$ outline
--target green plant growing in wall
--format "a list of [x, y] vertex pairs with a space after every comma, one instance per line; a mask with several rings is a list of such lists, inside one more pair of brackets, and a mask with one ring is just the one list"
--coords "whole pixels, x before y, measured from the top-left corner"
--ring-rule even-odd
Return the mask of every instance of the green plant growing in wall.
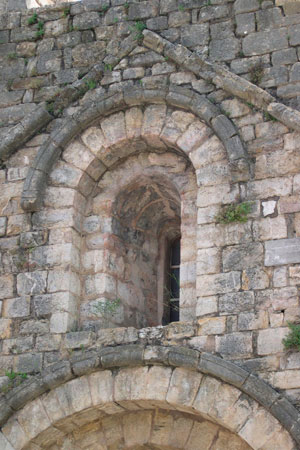
[[288, 335], [282, 341], [285, 348], [286, 349], [292, 349], [292, 348], [296, 349], [300, 352], [300, 324], [296, 324], [294, 323], [288, 322], [288, 326], [290, 330]]
[[121, 304], [121, 302], [120, 298], [117, 298], [113, 300], [98, 301], [94, 306], [93, 304], [93, 308], [95, 315], [105, 317], [109, 317], [116, 313]]
[[37, 13], [36, 12], [28, 19], [27, 23], [28, 25], [32, 25], [36, 23], [37, 23], [38, 19]]
[[63, 11], [63, 17], [66, 17], [70, 15], [70, 9], [71, 11], [70, 6], [69, 8], [65, 8]]
[[17, 53], [13, 52], [14, 53], [8, 53], [7, 55], [7, 59], [12, 60], [18, 59], [16, 58], [18, 57]]
[[104, 67], [105, 71], [110, 71], [110, 73], [113, 69], [113, 68], [112, 64], [110, 64], [106, 63]]
[[108, 11], [109, 7], [109, 5], [103, 5], [100, 11], [99, 10], [99, 15], [102, 16]]
[[44, 27], [44, 23], [43, 21], [39, 21], [38, 23], [38, 27], [36, 32], [35, 37], [36, 40], [41, 39], [44, 35], [45, 32]]
[[263, 116], [264, 114], [264, 118], [266, 121], [270, 121], [277, 122], [277, 119], [273, 116], [267, 111], [264, 111]]
[[134, 26], [129, 28], [130, 30], [131, 31], [135, 33], [134, 35], [134, 39], [140, 42], [143, 38], [143, 30], [146, 29], [146, 25], [144, 22], [140, 21], [136, 21]]
[[227, 224], [237, 222], [243, 223], [247, 221], [248, 219], [248, 215], [251, 211], [251, 202], [241, 202], [243, 203], [229, 205], [222, 209], [216, 217], [216, 222], [223, 224]]
[[9, 382], [3, 386], [2, 385], [1, 391], [2, 393], [6, 393], [15, 387], [18, 386], [28, 378], [28, 377], [27, 373], [19, 372], [15, 372], [12, 370], [8, 371], [6, 371], [5, 374], [9, 379]]
[[87, 80], [85, 80], [85, 83], [87, 90], [91, 90], [95, 88], [96, 88], [97, 84], [97, 82], [95, 80], [91, 79]]
[[250, 72], [250, 80], [253, 84], [258, 85], [261, 83], [264, 73], [264, 69], [262, 63], [260, 62], [251, 68], [249, 74]]

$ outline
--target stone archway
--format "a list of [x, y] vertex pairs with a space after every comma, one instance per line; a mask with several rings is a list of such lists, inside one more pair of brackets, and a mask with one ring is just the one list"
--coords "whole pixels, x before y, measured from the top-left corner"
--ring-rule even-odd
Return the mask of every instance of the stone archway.
[[[68, 253], [64, 252], [60, 266], [57, 257], [50, 268], [51, 278], [59, 277], [59, 271], [64, 270], [64, 287], [60, 290], [60, 284], [52, 283], [55, 294], [55, 308], [52, 312], [51, 331], [55, 333], [70, 330], [78, 319], [78, 305], [90, 300], [105, 298], [106, 292], [88, 288], [88, 293], [84, 292], [85, 286], [80, 284], [80, 276], [89, 277], [90, 285], [105, 272], [104, 267], [111, 266], [114, 270], [114, 256], [112, 251], [103, 252], [103, 243], [109, 235], [116, 234], [112, 228], [112, 201], [138, 177], [145, 175], [151, 178], [158, 176], [161, 181], [173, 186], [177, 204], [181, 203], [181, 224], [183, 277], [181, 281], [183, 313], [180, 320], [193, 320], [195, 316], [196, 298], [196, 248], [202, 248], [202, 238], [201, 214], [198, 214], [199, 227], [197, 227], [197, 207], [213, 220], [222, 204], [238, 200], [238, 190], [232, 188], [232, 181], [249, 176], [243, 171], [235, 172], [229, 162], [225, 147], [207, 124], [195, 115], [177, 108], [167, 107], [164, 103], [129, 107], [124, 111], [114, 113], [93, 123], [67, 145], [56, 164], [50, 153], [46, 153], [54, 166], [50, 173], [43, 208], [33, 214], [34, 224], [40, 228], [63, 228], [65, 234], [69, 228]], [[45, 178], [40, 169], [34, 169], [28, 179], [29, 183]], [[218, 242], [218, 231], [213, 229], [208, 238]], [[119, 292], [111, 292], [110, 298], [120, 298]], [[172, 208], [168, 208], [168, 220], [172, 218]], [[57, 251], [61, 253], [64, 249], [58, 242]], [[86, 234], [85, 245], [79, 244]], [[164, 219], [162, 215], [159, 226], [163, 226]], [[39, 255], [31, 254], [33, 260]], [[138, 322], [127, 322], [138, 326]], [[56, 250], [53, 246], [48, 251]], [[111, 279], [107, 278], [107, 286]]]
[[[51, 380], [51, 369], [36, 380], [31, 381], [16, 389], [19, 393], [19, 398], [13, 391], [8, 397], [9, 404], [23, 405], [4, 425], [0, 437], [1, 448], [12, 450], [38, 449], [100, 449], [167, 449], [180, 448], [188, 450], [216, 450], [277, 449], [294, 450], [295, 446], [289, 434], [263, 404], [266, 400], [263, 392], [268, 390], [271, 411], [285, 423], [284, 412], [288, 406], [291, 418], [294, 408], [286, 402], [281, 405], [278, 394], [262, 382], [233, 364], [215, 357], [202, 355], [200, 361], [198, 352], [185, 349], [161, 347], [122, 346], [114, 348], [108, 348], [72, 359], [72, 371], [82, 376], [76, 377], [69, 372], [67, 363], [59, 363], [58, 372], [53, 371]], [[222, 367], [222, 379], [216, 378], [214, 372]], [[44, 390], [52, 384], [52, 390], [41, 395]], [[75, 379], [63, 383], [71, 377]]]

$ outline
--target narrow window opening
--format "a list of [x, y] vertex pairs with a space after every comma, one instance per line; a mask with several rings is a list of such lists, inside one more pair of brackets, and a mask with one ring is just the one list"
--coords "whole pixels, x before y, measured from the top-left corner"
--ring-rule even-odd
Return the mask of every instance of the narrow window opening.
[[167, 288], [168, 296], [167, 313], [166, 322], [169, 323], [179, 321], [179, 309], [180, 275], [180, 238], [178, 238], [172, 242], [170, 246], [170, 255], [168, 271]]

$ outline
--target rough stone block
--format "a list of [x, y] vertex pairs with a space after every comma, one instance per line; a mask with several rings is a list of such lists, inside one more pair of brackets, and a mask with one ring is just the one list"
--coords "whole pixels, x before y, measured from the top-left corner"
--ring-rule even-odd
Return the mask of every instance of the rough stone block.
[[236, 14], [245, 13], [245, 12], [254, 11], [258, 10], [260, 8], [259, 1], [257, 0], [237, 0], [234, 5], [234, 10]]
[[223, 252], [223, 267], [224, 271], [230, 271], [235, 270], [246, 269], [254, 267], [263, 263], [263, 245], [260, 243], [250, 243], [248, 244], [240, 245], [231, 247], [227, 247]]
[[287, 33], [287, 29], [277, 29], [279, 30], [264, 31], [253, 33], [246, 36], [244, 40], [242, 45], [243, 51], [246, 56], [258, 55], [262, 55], [273, 51], [278, 50], [284, 49], [288, 47]]
[[241, 286], [240, 277], [240, 272], [232, 272], [209, 275], [202, 275], [197, 278], [197, 297], [208, 296], [218, 294], [226, 293], [239, 290]]
[[17, 361], [17, 369], [19, 372], [26, 373], [33, 373], [40, 372], [42, 368], [43, 358], [43, 357], [42, 353], [28, 354], [29, 353], [18, 356]]
[[233, 358], [251, 356], [253, 351], [252, 338], [252, 333], [248, 332], [242, 332], [240, 333], [234, 333], [228, 334], [224, 336], [216, 336], [216, 351], [229, 358]]
[[201, 24], [197, 24], [185, 26], [184, 25], [181, 29], [181, 44], [187, 47], [193, 47], [198, 46], [200, 42], [202, 46], [208, 43], [209, 37], [209, 26], [206, 22]]
[[214, 61], [229, 61], [235, 59], [240, 49], [240, 44], [239, 40], [231, 37], [229, 38], [211, 40], [209, 47], [209, 52], [210, 58]]
[[18, 298], [6, 300], [4, 306], [4, 316], [8, 318], [16, 318], [25, 317], [29, 315], [30, 313], [30, 297], [26, 296], [23, 296]]
[[269, 287], [269, 277], [266, 271], [264, 270], [260, 267], [256, 267], [252, 268], [249, 268], [243, 271], [242, 276], [242, 289], [245, 290], [265, 289]]
[[200, 319], [196, 322], [198, 322], [198, 329], [197, 334], [200, 335], [212, 335], [221, 334], [225, 333], [226, 329], [226, 318], [224, 317], [211, 317], [213, 318], [208, 318]]
[[0, 276], [0, 299], [4, 299], [11, 298], [15, 295], [13, 295], [14, 291], [14, 279], [12, 275], [4, 275]]
[[256, 313], [252, 312], [250, 312], [240, 313], [238, 317], [238, 330], [240, 331], [255, 330], [255, 329], [268, 328], [269, 323], [269, 319], [267, 311], [260, 311]]
[[266, 355], [278, 353], [283, 351], [284, 347], [282, 341], [284, 337], [288, 334], [288, 328], [273, 328], [275, 329], [262, 330], [258, 332], [257, 347], [257, 351], [258, 355]]
[[36, 272], [21, 273], [17, 277], [17, 290], [19, 295], [24, 295], [41, 294], [45, 292], [46, 288], [47, 272], [43, 271], [38, 271]]
[[254, 293], [250, 291], [248, 292], [240, 292], [223, 295], [219, 297], [219, 310], [220, 314], [235, 314], [239, 312], [243, 312], [251, 310], [254, 306]]

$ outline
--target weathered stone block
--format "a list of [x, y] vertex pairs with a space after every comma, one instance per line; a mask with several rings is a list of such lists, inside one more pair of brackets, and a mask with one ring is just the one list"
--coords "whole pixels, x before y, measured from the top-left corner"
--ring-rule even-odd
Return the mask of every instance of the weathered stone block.
[[240, 43], [238, 39], [232, 38], [225, 38], [223, 39], [218, 39], [212, 40], [209, 46], [209, 54], [210, 58], [214, 61], [230, 61], [236, 57], [240, 49]]
[[74, 16], [73, 25], [75, 29], [82, 30], [88, 30], [95, 27], [99, 26], [101, 23], [101, 19], [98, 13], [96, 12], [87, 12], [82, 14]]
[[12, 298], [13, 297], [14, 287], [14, 279], [12, 275], [4, 275], [0, 276], [0, 299]]
[[202, 297], [230, 292], [239, 290], [241, 286], [240, 279], [240, 272], [227, 272], [229, 273], [224, 273], [212, 275], [202, 275], [197, 278], [197, 296]]
[[288, 328], [273, 328], [275, 329], [262, 330], [258, 332], [257, 345], [257, 351], [258, 355], [267, 355], [282, 352], [284, 348], [282, 341], [288, 333]]
[[204, 45], [208, 43], [209, 37], [209, 26], [206, 22], [201, 24], [197, 24], [185, 26], [184, 25], [181, 29], [181, 44], [187, 47], [194, 47], [200, 45], [198, 44]]
[[236, 14], [245, 13], [245, 12], [254, 11], [258, 10], [260, 6], [258, 0], [237, 0], [234, 5], [234, 9]]
[[252, 310], [254, 306], [254, 293], [250, 291], [248, 292], [242, 292], [234, 293], [223, 295], [219, 297], [219, 310], [220, 314], [235, 314], [241, 312]]
[[260, 267], [256, 267], [252, 268], [249, 268], [243, 271], [242, 276], [242, 289], [245, 290], [265, 289], [269, 287], [269, 277], [267, 273], [267, 272]]
[[269, 319], [267, 311], [260, 311], [256, 313], [252, 312], [250, 312], [240, 313], [238, 317], [238, 330], [240, 331], [251, 330], [268, 328], [269, 323]]
[[288, 47], [287, 33], [287, 29], [278, 29], [280, 30], [263, 31], [250, 34], [244, 38], [242, 46], [245, 56], [260, 55], [271, 52], [276, 50], [280, 50]]
[[24, 354], [17, 357], [17, 370], [20, 372], [27, 373], [40, 372], [42, 368], [43, 357], [42, 353], [37, 353], [33, 354]]
[[211, 335], [224, 334], [226, 330], [226, 318], [224, 317], [211, 317], [213, 318], [208, 318], [200, 319], [196, 322], [198, 322], [198, 329], [197, 334], [200, 335]]
[[245, 244], [231, 247], [227, 247], [223, 252], [223, 267], [224, 271], [229, 271], [243, 269], [247, 269], [261, 264], [263, 260], [263, 245], [260, 243], [248, 243], [250, 244]]
[[216, 336], [216, 351], [221, 353], [229, 358], [250, 356], [253, 352], [252, 341], [252, 333], [246, 332], [242, 332], [240, 333], [236, 333], [228, 334], [224, 336]]
[[288, 264], [299, 263], [300, 261], [300, 238], [292, 238], [290, 239], [284, 239], [269, 241], [265, 242], [265, 266], [272, 266]]
[[29, 315], [30, 313], [30, 297], [26, 296], [21, 297], [13, 299], [6, 300], [4, 304], [4, 316], [10, 318], [16, 318], [25, 317]]
[[217, 297], [215, 296], [213, 297], [205, 297], [197, 299], [196, 308], [196, 317], [201, 317], [210, 314], [216, 313], [218, 310], [218, 306]]

